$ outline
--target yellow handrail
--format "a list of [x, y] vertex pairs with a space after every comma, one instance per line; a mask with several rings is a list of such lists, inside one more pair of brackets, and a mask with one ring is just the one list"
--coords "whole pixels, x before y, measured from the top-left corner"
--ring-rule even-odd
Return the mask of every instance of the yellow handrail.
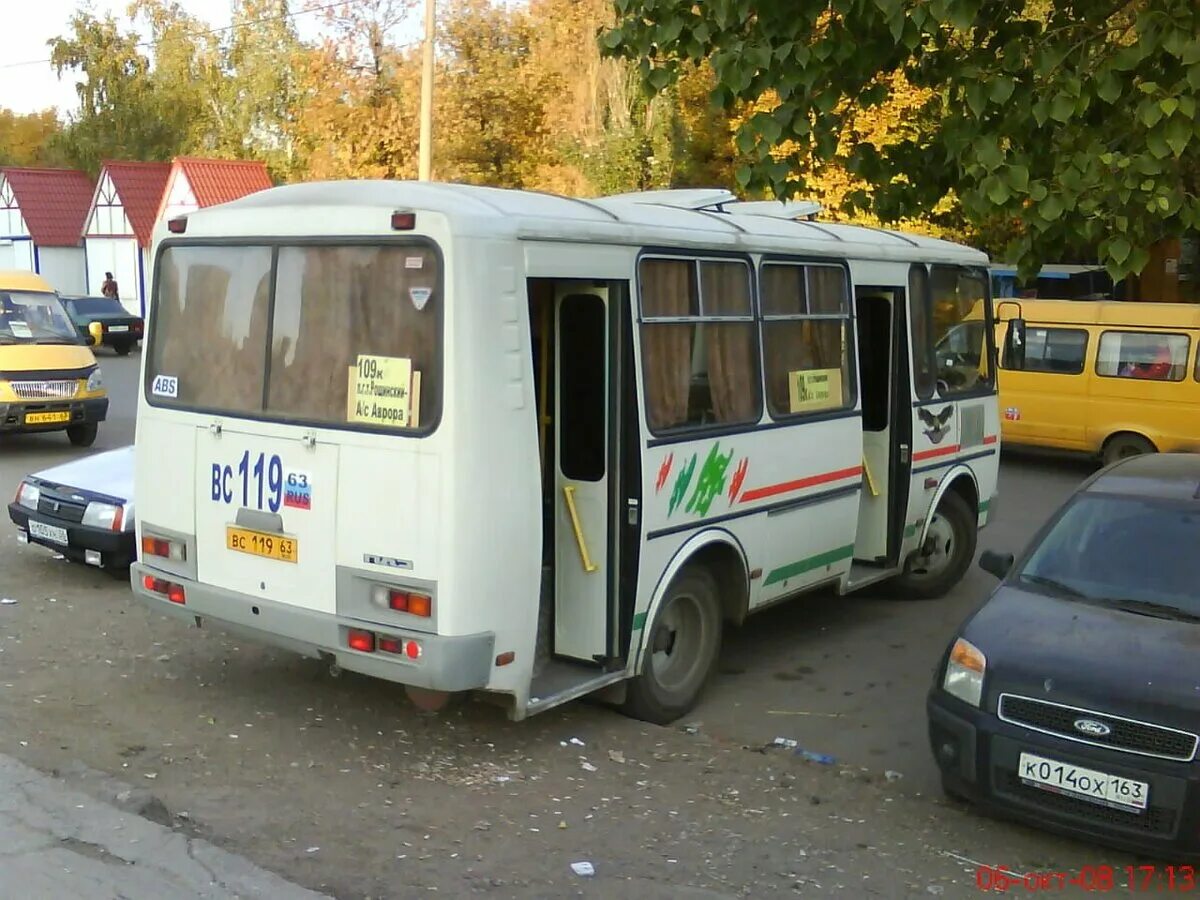
[[570, 515], [584, 570], [589, 573], [597, 571], [597, 567], [590, 558], [580, 523], [574, 500], [575, 487], [571, 485], [564, 485], [563, 490], [569, 514]]
[[872, 475], [865, 455], [862, 458], [862, 466], [868, 488], [872, 496], [879, 496], [879, 492]]

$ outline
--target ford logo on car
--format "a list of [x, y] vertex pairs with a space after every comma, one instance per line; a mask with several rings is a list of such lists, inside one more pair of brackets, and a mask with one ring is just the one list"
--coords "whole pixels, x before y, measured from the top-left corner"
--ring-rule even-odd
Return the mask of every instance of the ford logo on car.
[[1091, 719], [1078, 719], [1073, 724], [1075, 729], [1081, 733], [1093, 737], [1102, 737], [1110, 735], [1112, 730], [1109, 726], [1101, 722]]

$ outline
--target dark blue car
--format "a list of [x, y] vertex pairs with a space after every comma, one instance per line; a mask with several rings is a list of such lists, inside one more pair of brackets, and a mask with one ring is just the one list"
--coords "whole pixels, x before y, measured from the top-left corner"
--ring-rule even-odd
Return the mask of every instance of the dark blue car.
[[1200, 857], [1200, 589], [1200, 454], [1164, 454], [1126, 459], [1102, 470], [1084, 483], [1044, 527], [1019, 558], [984, 552], [979, 565], [1002, 580], [990, 598], [966, 621], [939, 664], [927, 704], [931, 744], [947, 793], [1000, 813], [1067, 834], [1168, 859], [1192, 861]]

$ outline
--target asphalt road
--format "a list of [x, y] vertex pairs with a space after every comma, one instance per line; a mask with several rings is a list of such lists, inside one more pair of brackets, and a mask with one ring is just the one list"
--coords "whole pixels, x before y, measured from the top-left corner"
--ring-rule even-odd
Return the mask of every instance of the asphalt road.
[[[338, 897], [411, 896], [395, 884], [516, 896], [559, 896], [584, 884], [566, 869], [574, 858], [606, 862], [638, 896], [714, 896], [811, 890], [820, 895], [854, 892], [886, 896], [975, 894], [969, 860], [1074, 870], [1113, 855], [975, 815], [942, 802], [925, 737], [924, 698], [936, 660], [959, 623], [990, 590], [991, 578], [976, 568], [945, 600], [917, 603], [884, 598], [813, 596], [765, 612], [727, 634], [719, 674], [685, 730], [650, 727], [583, 702], [514, 725], [483, 704], [465, 704], [433, 719], [419, 714], [389, 685], [348, 675], [335, 680], [316, 662], [237, 641], [213, 629], [188, 629], [134, 603], [126, 584], [16, 542], [8, 522], [0, 539], [0, 593], [20, 601], [0, 612], [0, 751], [87, 785], [114, 774], [154, 793], [149, 808], [174, 827], [191, 828], [275, 871]], [[1005, 455], [999, 512], [979, 546], [1015, 550], [1093, 467], [1085, 462]], [[93, 452], [132, 443], [138, 358], [104, 355], [100, 362], [114, 400]], [[0, 496], [11, 497], [22, 474], [84, 454], [55, 434], [0, 439]], [[787, 754], [756, 752], [778, 735], [837, 758], [839, 767], [806, 766]]]

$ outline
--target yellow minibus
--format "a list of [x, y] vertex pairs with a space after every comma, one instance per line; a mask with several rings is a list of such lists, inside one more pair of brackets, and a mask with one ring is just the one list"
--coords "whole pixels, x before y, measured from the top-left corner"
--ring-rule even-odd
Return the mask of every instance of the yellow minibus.
[[1081, 451], [1097, 455], [1106, 464], [1124, 457], [1148, 452], [1200, 451], [1200, 361], [1196, 358], [1200, 336], [1200, 305], [1169, 303], [1032, 299], [997, 301], [996, 308], [1000, 360], [999, 375], [1002, 439], [1009, 444]]

